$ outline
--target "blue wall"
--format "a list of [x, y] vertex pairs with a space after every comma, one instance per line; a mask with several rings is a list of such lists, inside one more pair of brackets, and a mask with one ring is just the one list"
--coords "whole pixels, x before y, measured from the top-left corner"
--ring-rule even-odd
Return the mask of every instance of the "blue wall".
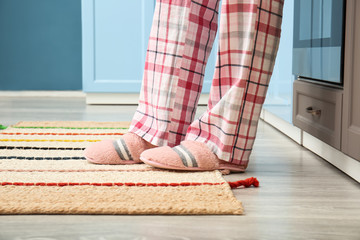
[[81, 42], [81, 0], [0, 0], [0, 90], [82, 90]]

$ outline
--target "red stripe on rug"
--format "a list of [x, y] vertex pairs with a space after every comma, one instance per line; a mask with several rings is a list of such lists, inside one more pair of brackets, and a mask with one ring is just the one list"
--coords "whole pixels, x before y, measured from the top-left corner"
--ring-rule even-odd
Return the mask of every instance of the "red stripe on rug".
[[131, 182], [119, 183], [101, 183], [79, 182], [62, 182], [56, 183], [52, 182], [48, 183], [44, 182], [38, 182], [34, 183], [30, 182], [1, 182], [0, 185], [3, 186], [11, 185], [14, 186], [57, 186], [61, 187], [66, 186], [86, 186], [84, 185], [91, 186], [142, 186], [165, 187], [172, 186], [170, 187], [187, 186], [212, 185], [220, 185], [225, 183], [226, 182], [218, 183], [200, 183], [194, 182], [172, 183], [135, 183]]
[[85, 182], [79, 183], [73, 182], [65, 183], [67, 182], [53, 183], [39, 182], [35, 183], [21, 182], [1, 182], [0, 185], [2, 186], [6, 186], [10, 185], [15, 186], [57, 186], [61, 187], [66, 186], [141, 186], [164, 187], [169, 187], [190, 186], [213, 185], [222, 185], [228, 183], [231, 188], [236, 188], [240, 186], [248, 187], [252, 186], [258, 187], [260, 182], [255, 178], [248, 178], [248, 179], [232, 182], [210, 183], [206, 182], [202, 183], [194, 182], [170, 183], [134, 183], [130, 182], [124, 183], [93, 183]]

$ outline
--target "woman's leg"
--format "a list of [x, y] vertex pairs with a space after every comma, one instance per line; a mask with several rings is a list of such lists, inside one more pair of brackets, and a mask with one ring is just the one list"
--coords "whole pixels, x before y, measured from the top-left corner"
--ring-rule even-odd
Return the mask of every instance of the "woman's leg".
[[217, 29], [217, 25], [219, 0], [157, 0], [154, 15], [149, 41], [143, 78], [138, 108], [132, 120], [129, 132], [134, 133], [154, 145], [159, 146], [176, 146], [184, 139], [188, 127], [193, 121], [202, 86], [206, 63], [212, 48]]
[[186, 140], [192, 140], [206, 143], [219, 159], [247, 167], [254, 142], [261, 110], [263, 105], [272, 73], [279, 44], [282, 19], [283, 0], [250, 0], [246, 1], [232, 0], [223, 0], [220, 22], [220, 42], [216, 67], [208, 104], [208, 110], [198, 119], [191, 124], [187, 131]]
[[[161, 149], [157, 148], [143, 152], [142, 156], [146, 163], [158, 162], [157, 167], [165, 167], [171, 165], [173, 169], [207, 169], [224, 167], [228, 169], [243, 170], [247, 167], [255, 138], [260, 114], [271, 76], [279, 44], [282, 18], [283, 0], [222, 0], [222, 9], [220, 19], [219, 46], [216, 66], [207, 110], [200, 118], [195, 120], [189, 127], [185, 139], [181, 145], [171, 149], [167, 148]], [[161, 151], [165, 154], [165, 149], [168, 156], [172, 155], [174, 162], [167, 159], [161, 159], [155, 156]], [[213, 160], [213, 164], [208, 162]]]
[[96, 143], [86, 149], [85, 156], [90, 162], [102, 164], [125, 164], [140, 163], [139, 156], [142, 151], [158, 146], [177, 146], [184, 138], [188, 127], [193, 121], [202, 86], [206, 62], [211, 51], [217, 28], [219, 0], [157, 0], [155, 8], [152, 26], [148, 46], [138, 108], [134, 114], [129, 131], [116, 141], [107, 140]]

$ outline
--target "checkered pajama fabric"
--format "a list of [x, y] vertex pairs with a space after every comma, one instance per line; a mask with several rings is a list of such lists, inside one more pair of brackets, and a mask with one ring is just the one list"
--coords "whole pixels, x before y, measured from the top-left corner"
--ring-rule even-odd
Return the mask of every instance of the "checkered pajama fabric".
[[150, 35], [139, 102], [139, 106], [134, 116], [129, 130], [137, 134], [153, 144], [159, 146], [167, 145], [172, 147], [177, 145], [184, 139], [188, 127], [193, 120], [202, 86], [206, 63], [212, 47], [217, 31], [218, 9], [220, 0], [200, 0], [195, 1], [185, 0], [157, 0]]
[[[149, 42], [143, 81], [138, 108], [133, 118], [129, 131], [137, 134], [153, 144], [159, 146], [167, 145], [171, 147], [178, 145], [183, 140], [192, 140], [206, 143], [209, 147], [220, 159], [247, 167], [256, 135], [259, 117], [271, 76], [279, 44], [282, 18], [283, 0], [173, 0], [157, 0]], [[200, 118], [193, 120], [202, 86], [205, 67], [217, 30], [217, 17], [219, 4], [221, 4], [219, 39], [216, 67], [210, 92], [207, 110]]]

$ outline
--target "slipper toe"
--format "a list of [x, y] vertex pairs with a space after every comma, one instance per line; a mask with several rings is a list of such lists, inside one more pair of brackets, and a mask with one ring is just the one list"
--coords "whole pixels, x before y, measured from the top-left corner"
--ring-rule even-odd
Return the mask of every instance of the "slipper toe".
[[87, 147], [84, 152], [84, 155], [87, 160], [92, 163], [101, 164], [120, 164], [122, 161], [115, 149], [113, 144], [113, 140], [102, 140], [102, 141], [94, 143]]
[[181, 170], [190, 170], [199, 171], [214, 170], [219, 168], [219, 162], [216, 157], [207, 146], [203, 143], [192, 141], [182, 141], [180, 145], [171, 148], [167, 146], [150, 149], [145, 151], [140, 155], [140, 159], [144, 162], [155, 167], [170, 169]]
[[84, 152], [85, 158], [90, 162], [98, 164], [131, 164], [142, 163], [140, 160], [140, 155], [143, 151], [147, 149], [157, 147], [151, 144], [140, 137], [133, 133], [130, 132], [123, 135], [120, 139], [114, 140], [103, 140], [99, 142], [93, 144], [86, 148]]
[[143, 151], [140, 156], [140, 160], [150, 165], [157, 167], [165, 168], [170, 169], [177, 169], [183, 167], [183, 165], [180, 157], [179, 156], [171, 147], [167, 146], [161, 146], [163, 147], [159, 147]]

